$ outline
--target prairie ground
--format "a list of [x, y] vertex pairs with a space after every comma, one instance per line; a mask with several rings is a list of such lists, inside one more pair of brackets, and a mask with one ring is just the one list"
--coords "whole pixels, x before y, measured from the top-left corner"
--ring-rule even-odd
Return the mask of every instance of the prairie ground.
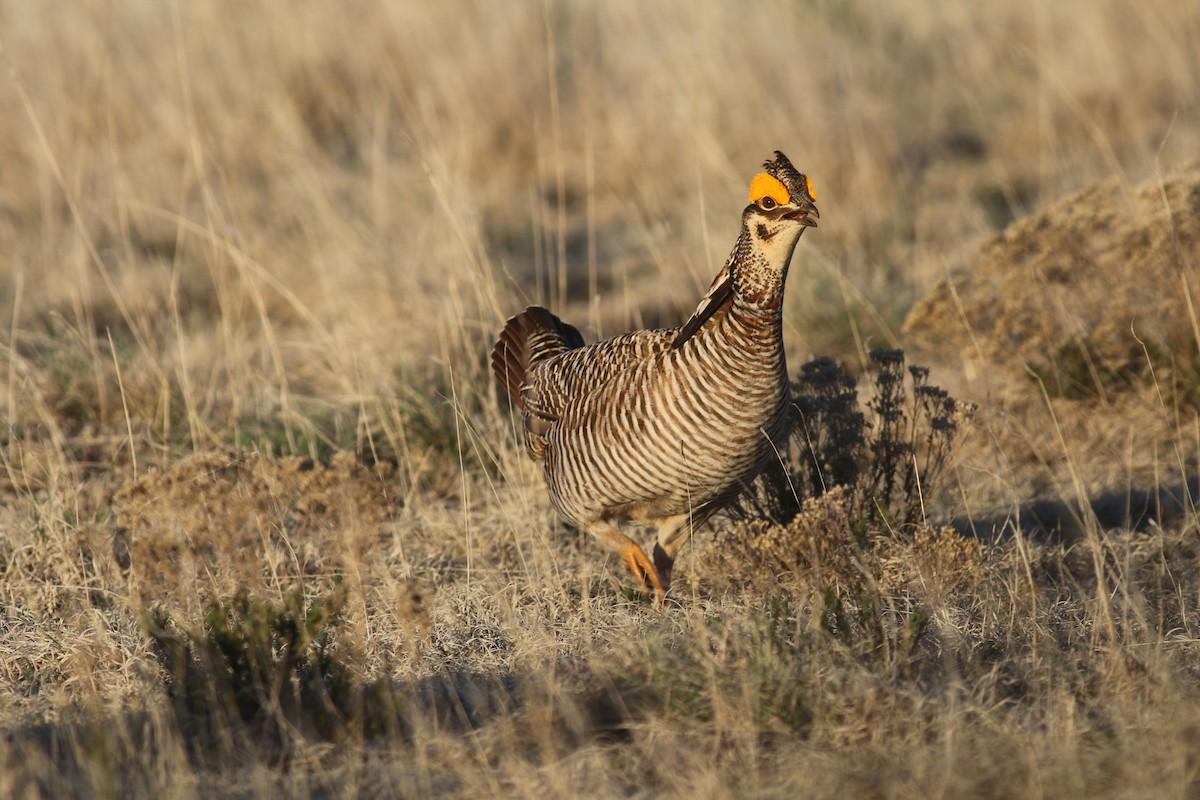
[[[1119, 0], [967, 4], [887, 3], [386, 2], [0, 3], [0, 796], [1200, 797], [1200, 534], [1200, 5]], [[531, 302], [545, 303], [594, 338], [684, 320], [733, 244], [749, 178], [777, 147], [813, 177], [822, 218], [796, 250], [785, 313], [789, 365], [842, 366], [815, 394], [851, 415], [813, 415], [814, 436], [836, 444], [857, 408], [871, 424], [851, 458], [839, 489], [808, 479], [779, 520], [751, 507], [693, 538], [665, 608], [638, 595], [617, 560], [557, 520], [486, 367], [502, 320]], [[898, 348], [975, 414], [946, 424], [908, 383], [901, 413], [878, 401], [879, 348]], [[920, 469], [870, 450], [897, 412]]]

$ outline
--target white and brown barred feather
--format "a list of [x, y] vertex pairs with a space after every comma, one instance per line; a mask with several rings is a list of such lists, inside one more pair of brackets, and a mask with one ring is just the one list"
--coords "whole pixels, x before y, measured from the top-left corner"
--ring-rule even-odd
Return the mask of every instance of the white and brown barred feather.
[[794, 221], [816, 213], [809, 182], [778, 151], [763, 178], [780, 199], [778, 214], [756, 200], [755, 181], [737, 244], [690, 319], [678, 328], [639, 331], [585, 346], [579, 332], [542, 307], [532, 307], [508, 320], [492, 353], [493, 371], [520, 412], [527, 452], [543, 465], [552, 504], [569, 521], [595, 532], [605, 521], [620, 517], [661, 522], [660, 541], [671, 553], [662, 559], [656, 547], [655, 563], [669, 573], [676, 527], [686, 521], [697, 524], [730, 500], [776, 455], [785, 435], [787, 378], [782, 338], [782, 291], [791, 252], [763, 255], [774, 233], [763, 226], [790, 219], [792, 248], [799, 236]]

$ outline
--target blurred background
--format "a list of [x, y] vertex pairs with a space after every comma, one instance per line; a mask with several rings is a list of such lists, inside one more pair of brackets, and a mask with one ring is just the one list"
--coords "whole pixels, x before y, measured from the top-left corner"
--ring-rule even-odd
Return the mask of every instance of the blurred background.
[[[284, 446], [304, 451], [312, 439], [345, 444], [450, 390], [480, 392], [486, 348], [506, 315], [540, 301], [579, 324], [589, 339], [684, 319], [733, 245], [749, 179], [777, 147], [813, 178], [823, 217], [796, 253], [786, 310], [792, 366], [813, 352], [853, 359], [870, 347], [901, 343], [899, 327], [913, 302], [939, 280], [968, 266], [980, 243], [1012, 221], [1098, 178], [1114, 177], [1127, 188], [1200, 153], [1200, 5], [1117, 0], [940, 4], [917, 2], [527, 2], [498, 6], [481, 2], [110, 2], [55, 4], [8, 0], [0, 5], [0, 116], [0, 329], [7, 344], [5, 415], [12, 425], [113, 430], [148, 453], [261, 437], [278, 417]], [[124, 371], [125, 408], [115, 385], [117, 365]]]

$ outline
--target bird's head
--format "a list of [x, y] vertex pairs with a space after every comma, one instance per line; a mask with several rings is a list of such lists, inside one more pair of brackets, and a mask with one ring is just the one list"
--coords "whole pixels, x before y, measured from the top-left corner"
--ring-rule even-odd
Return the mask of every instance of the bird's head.
[[691, 317], [679, 330], [671, 347], [679, 348], [698, 332], [715, 313], [733, 298], [770, 313], [781, 314], [783, 289], [792, 253], [804, 229], [816, 226], [815, 218], [819, 217], [811, 181], [795, 169], [783, 153], [775, 151], [775, 159], [764, 162], [765, 171], [755, 176], [750, 185], [750, 203], [743, 211], [741, 231], [732, 253]]
[[782, 152], [775, 151], [775, 159], [764, 162], [764, 171], [754, 177], [750, 186], [749, 197], [750, 203], [743, 211], [743, 225], [753, 244], [772, 268], [782, 270], [786, 268], [798, 240], [805, 228], [818, 226], [815, 219], [819, 217], [811, 181], [807, 176], [798, 172]]

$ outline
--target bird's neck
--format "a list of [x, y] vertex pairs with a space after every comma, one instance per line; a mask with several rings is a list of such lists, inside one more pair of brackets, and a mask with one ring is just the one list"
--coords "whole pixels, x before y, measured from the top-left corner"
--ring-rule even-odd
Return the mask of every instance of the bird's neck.
[[795, 242], [782, 254], [781, 263], [772, 263], [754, 241], [747, 230], [743, 230], [730, 260], [730, 269], [733, 288], [733, 302], [745, 313], [750, 315], [777, 318], [781, 317], [785, 282]]

